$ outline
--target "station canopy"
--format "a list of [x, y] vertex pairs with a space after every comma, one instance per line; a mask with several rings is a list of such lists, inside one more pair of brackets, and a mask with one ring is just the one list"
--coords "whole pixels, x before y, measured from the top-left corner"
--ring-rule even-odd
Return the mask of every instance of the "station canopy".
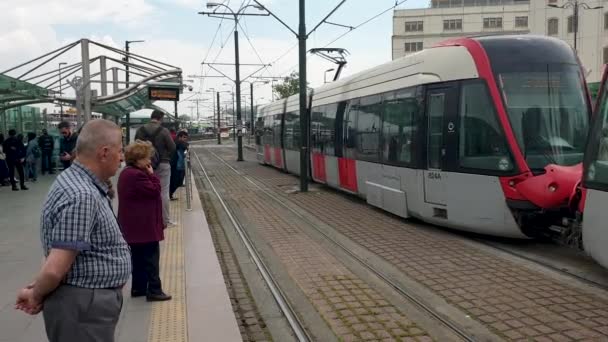
[[[128, 113], [146, 108], [161, 109], [153, 104], [158, 100], [177, 101], [183, 88], [181, 68], [89, 40], [82, 39], [0, 73], [0, 110], [24, 105], [40, 103], [52, 103], [83, 107], [83, 101], [90, 101], [91, 111], [118, 118]], [[128, 84], [125, 76], [128, 68], [129, 76]], [[66, 63], [62, 61], [72, 61], [72, 63]], [[89, 94], [88, 99], [84, 94]]]

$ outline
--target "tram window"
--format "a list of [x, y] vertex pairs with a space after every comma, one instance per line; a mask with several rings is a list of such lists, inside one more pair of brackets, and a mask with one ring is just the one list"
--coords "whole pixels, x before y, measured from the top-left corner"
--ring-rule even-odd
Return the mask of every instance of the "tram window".
[[356, 158], [356, 119], [357, 121], [356, 109], [360, 100], [356, 99], [351, 101], [347, 106], [347, 111], [344, 116], [344, 129], [343, 133], [344, 139], [344, 157], [353, 159]]
[[323, 117], [322, 122], [323, 124], [320, 128], [320, 134], [323, 138], [325, 146], [324, 153], [325, 155], [334, 156], [335, 154], [335, 126], [336, 115], [338, 108], [338, 104], [331, 104], [326, 106]]
[[[294, 121], [294, 114], [291, 112], [289, 112], [285, 114], [284, 132], [284, 148], [287, 150], [294, 150], [293, 135]], [[297, 122], [294, 123], [297, 125]]]
[[585, 171], [585, 179], [589, 188], [595, 188], [601, 190], [605, 190], [608, 185], [608, 96], [608, 89], [604, 89], [603, 94], [598, 94], [598, 100], [602, 101], [599, 105], [599, 109], [594, 120], [590, 134], [588, 148], [587, 152], [591, 159], [589, 165]]
[[415, 119], [419, 109], [419, 104], [416, 95], [416, 88], [410, 88], [390, 95], [385, 100], [383, 105], [382, 146], [383, 161], [388, 163], [407, 164], [411, 163], [412, 157], [413, 143], [416, 134]]
[[379, 158], [379, 141], [381, 129], [380, 120], [382, 109], [381, 95], [374, 95], [362, 98], [357, 106], [352, 109], [351, 113], [356, 113], [357, 117], [357, 131], [356, 135], [357, 149], [357, 155], [358, 159], [373, 162], [377, 162]]
[[273, 133], [274, 138], [273, 145], [275, 147], [281, 147], [281, 114], [275, 114], [274, 117], [273, 123], [274, 123], [273, 127], [274, 135]]
[[460, 166], [464, 168], [505, 172], [513, 170], [513, 163], [506, 144], [506, 140], [500, 126], [490, 97], [486, 85], [480, 82], [462, 84], [460, 108], [459, 153]]
[[324, 149], [324, 143], [322, 138], [320, 135], [320, 126], [322, 125], [322, 121], [325, 109], [325, 106], [318, 106], [312, 108], [311, 115], [311, 144], [312, 152], [317, 153], [323, 153]]

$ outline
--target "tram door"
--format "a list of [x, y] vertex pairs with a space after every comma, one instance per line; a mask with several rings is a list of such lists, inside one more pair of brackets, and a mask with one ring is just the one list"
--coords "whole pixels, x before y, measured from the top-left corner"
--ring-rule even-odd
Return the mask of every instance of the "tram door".
[[436, 205], [445, 206], [447, 193], [448, 181], [448, 174], [445, 172], [447, 163], [447, 149], [448, 137], [449, 132], [455, 130], [454, 123], [449, 120], [452, 116], [450, 111], [457, 111], [457, 86], [445, 86], [428, 88], [426, 95], [426, 114], [428, 126], [427, 129], [427, 168], [424, 172], [425, 198], [425, 202]]

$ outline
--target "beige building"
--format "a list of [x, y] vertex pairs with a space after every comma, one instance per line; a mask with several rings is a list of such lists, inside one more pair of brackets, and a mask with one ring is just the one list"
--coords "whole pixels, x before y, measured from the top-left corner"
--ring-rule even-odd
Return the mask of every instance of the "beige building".
[[[563, 40], [574, 46], [574, 32], [573, 7], [553, 8], [548, 4], [565, 5], [567, 1], [553, 0], [432, 0], [429, 8], [419, 9], [395, 10], [393, 20], [392, 55], [394, 59], [431, 46], [443, 40], [457, 37], [496, 34], [533, 34], [553, 36]], [[579, 1], [579, 19], [577, 39], [577, 51], [582, 62], [588, 73], [587, 78], [588, 82], [598, 82], [601, 77], [602, 64], [608, 63], [608, 1], [596, 0], [592, 1]], [[606, 5], [606, 8], [594, 9], [590, 8]], [[586, 4], [587, 9], [582, 4]]]

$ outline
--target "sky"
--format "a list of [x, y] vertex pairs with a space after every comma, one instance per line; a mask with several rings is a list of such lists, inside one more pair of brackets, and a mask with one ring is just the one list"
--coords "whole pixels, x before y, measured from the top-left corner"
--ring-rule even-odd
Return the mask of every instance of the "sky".
[[[87, 38], [123, 50], [125, 40], [145, 40], [145, 42], [131, 45], [132, 52], [182, 68], [185, 80], [191, 75], [213, 76], [221, 75], [200, 63], [234, 63], [233, 21], [209, 17], [197, 13], [206, 10], [206, 1], [192, 0], [107, 0], [101, 1], [79, 0], [0, 0], [0, 70], [5, 70], [83, 38]], [[327, 47], [346, 48], [349, 53], [342, 77], [391, 61], [392, 9], [382, 15], [350, 32], [348, 28], [326, 24], [322, 25], [308, 37], [307, 48]], [[239, 31], [240, 62], [244, 64], [272, 64], [255, 75], [281, 77], [298, 70], [297, 39], [291, 32], [272, 17], [241, 17]], [[211, 116], [211, 93], [205, 92], [209, 88], [231, 91], [234, 83], [227, 78], [194, 78], [192, 84], [193, 92], [184, 91], [178, 110], [180, 114], [196, 114], [195, 103], [187, 99], [200, 99], [199, 117]], [[329, 22], [355, 27], [395, 5], [395, 0], [348, 0], [330, 17]], [[298, 26], [298, 0], [263, 0], [263, 4], [297, 32]], [[307, 0], [306, 21], [308, 32], [339, 4], [341, 0]], [[336, 66], [316, 56], [308, 56], [308, 78], [310, 86], [318, 86], [324, 83], [324, 71]], [[271, 84], [255, 84], [254, 97], [256, 103], [269, 103], [271, 98]], [[419, 8], [428, 6], [428, 0], [407, 0], [397, 8]], [[251, 0], [225, 0], [225, 4], [235, 11]], [[79, 57], [76, 51], [49, 63], [55, 65], [59, 61], [74, 62]], [[260, 68], [255, 66], [242, 66], [241, 77], [249, 75]], [[216, 66], [226, 75], [234, 77], [234, 68], [230, 66]], [[173, 110], [173, 102], [156, 102], [162, 107]], [[254, 8], [247, 8], [246, 13], [261, 13]], [[326, 45], [345, 33], [348, 33], [331, 45]], [[248, 85], [243, 85], [243, 93], [249, 93]], [[98, 49], [92, 49], [91, 54], [100, 53]], [[332, 78], [331, 71], [326, 77]]]

